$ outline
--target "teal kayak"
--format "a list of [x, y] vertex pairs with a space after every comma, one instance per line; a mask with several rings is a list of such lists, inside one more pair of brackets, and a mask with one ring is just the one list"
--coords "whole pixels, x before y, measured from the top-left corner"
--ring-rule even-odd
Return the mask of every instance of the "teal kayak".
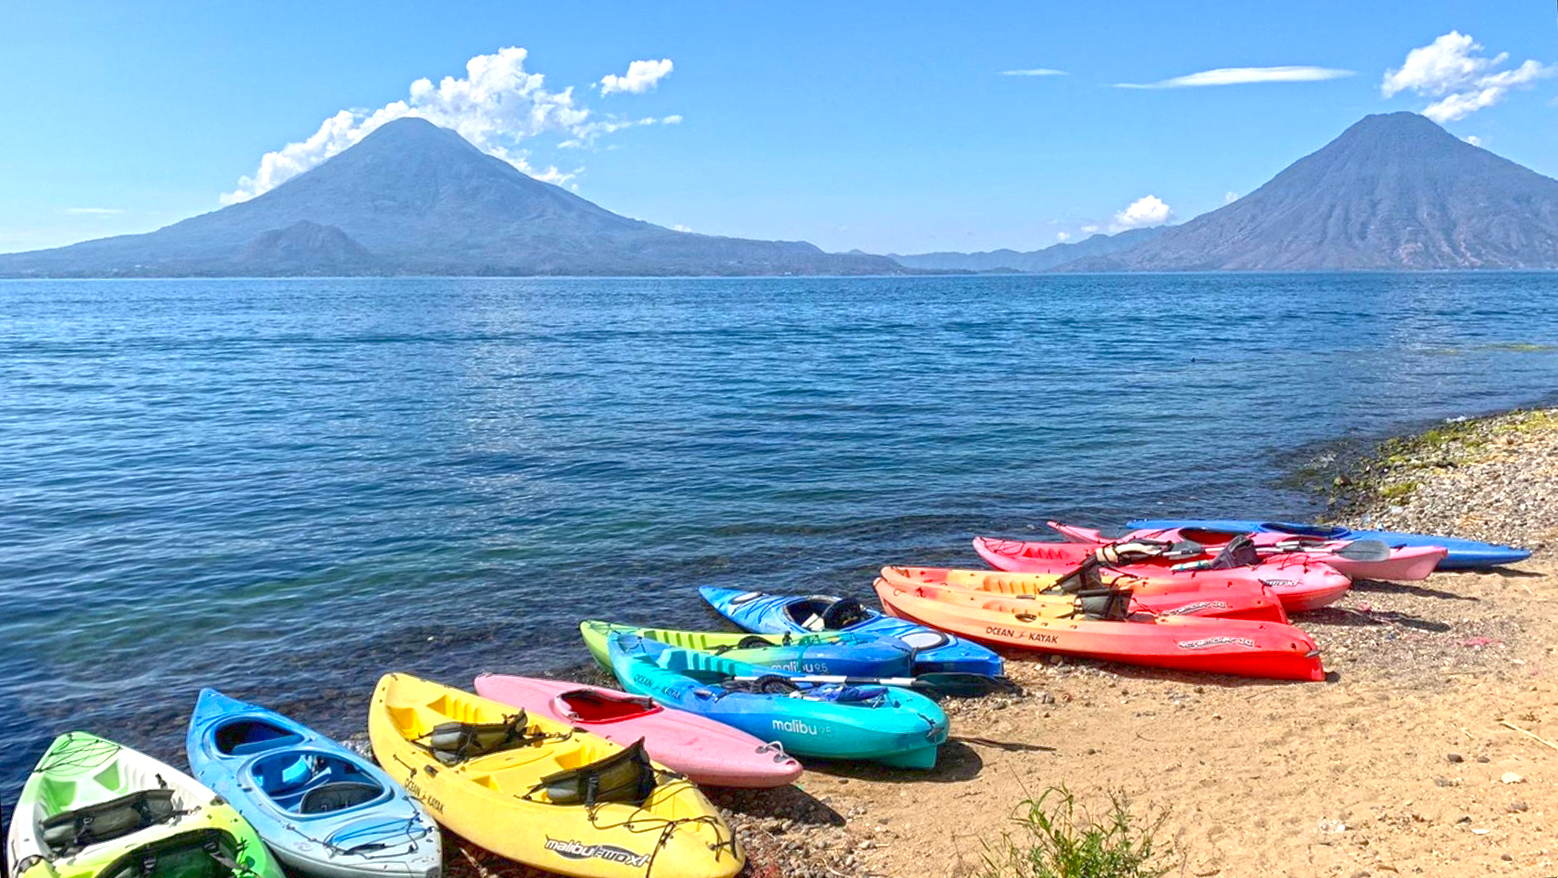
[[938, 746], [948, 739], [948, 717], [934, 701], [906, 689], [879, 685], [807, 682], [804, 674], [751, 665], [625, 633], [611, 634], [608, 645], [612, 670], [624, 688], [636, 694], [650, 696], [668, 706], [692, 712], [730, 725], [766, 741], [777, 741], [791, 755], [841, 760], [869, 760], [899, 767], [929, 768], [935, 765]]

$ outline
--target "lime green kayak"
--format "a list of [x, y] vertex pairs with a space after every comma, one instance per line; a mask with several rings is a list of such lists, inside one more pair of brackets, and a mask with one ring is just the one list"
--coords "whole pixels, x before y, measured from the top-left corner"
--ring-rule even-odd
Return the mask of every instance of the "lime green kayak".
[[620, 633], [629, 634], [675, 647], [719, 655], [737, 662], [805, 674], [894, 677], [913, 674], [916, 651], [914, 647], [896, 638], [834, 632], [807, 634], [762, 634], [695, 631], [638, 627], [588, 619], [580, 624], [580, 631], [593, 657], [607, 671], [613, 670], [607, 648], [610, 635]]
[[28, 778], [14, 808], [5, 854], [11, 878], [283, 878], [282, 872], [250, 825], [230, 806], [188, 775], [135, 750], [80, 731], [58, 736]]

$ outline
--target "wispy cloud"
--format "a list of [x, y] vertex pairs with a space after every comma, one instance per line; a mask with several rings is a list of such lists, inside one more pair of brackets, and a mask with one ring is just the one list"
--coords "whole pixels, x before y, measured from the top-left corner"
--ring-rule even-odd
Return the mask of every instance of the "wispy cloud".
[[1109, 230], [1114, 233], [1131, 229], [1144, 228], [1162, 225], [1173, 220], [1174, 216], [1169, 206], [1156, 196], [1149, 194], [1137, 200], [1115, 215]]
[[1386, 99], [1404, 91], [1410, 91], [1418, 95], [1439, 98], [1424, 109], [1422, 113], [1440, 124], [1460, 119], [1479, 109], [1501, 102], [1510, 90], [1530, 87], [1536, 80], [1558, 73], [1558, 66], [1543, 65], [1534, 60], [1527, 60], [1516, 68], [1497, 71], [1509, 58], [1508, 52], [1490, 58], [1479, 54], [1485, 49], [1469, 35], [1452, 31], [1437, 38], [1431, 44], [1411, 50], [1400, 68], [1386, 71], [1381, 84], [1381, 94]]
[[74, 215], [103, 216], [117, 215], [126, 212], [122, 209], [114, 208], [90, 207], [65, 208], [63, 213]]
[[[261, 194], [349, 148], [376, 129], [395, 119], [412, 116], [452, 129], [479, 148], [546, 182], [567, 183], [580, 171], [564, 172], [553, 166], [538, 170], [529, 164], [529, 153], [518, 144], [546, 133], [556, 133], [575, 146], [589, 146], [600, 136], [649, 121], [610, 117], [594, 118], [591, 110], [576, 103], [572, 87], [549, 91], [542, 74], [525, 71], [526, 48], [506, 47], [493, 54], [473, 56], [467, 63], [464, 78], [445, 76], [436, 86], [427, 77], [411, 82], [407, 99], [395, 101], [375, 110], [357, 109], [342, 110], [324, 121], [313, 135], [263, 155], [254, 174], [240, 178], [237, 189], [221, 196], [223, 205], [241, 202]], [[618, 91], [644, 91], [669, 72], [671, 61], [632, 62], [628, 76], [619, 78]], [[634, 80], [633, 69], [643, 62], [656, 66]], [[681, 122], [678, 116], [655, 120], [664, 125]]]
[[1313, 66], [1274, 66], [1258, 67], [1219, 68], [1198, 72], [1151, 83], [1116, 83], [1114, 87], [1132, 89], [1163, 89], [1285, 82], [1304, 82], [1330, 80], [1354, 75], [1354, 71]]
[[672, 72], [673, 63], [669, 58], [657, 60], [638, 60], [631, 62], [625, 75], [621, 76], [609, 74], [601, 79], [598, 85], [602, 95], [607, 95], [617, 92], [639, 94], [654, 88], [660, 80]]
[[1058, 243], [1068, 243], [1073, 237], [1070, 233], [1063, 231], [1056, 232], [1056, 239]]
[[1051, 76], [1062, 76], [1069, 75], [1068, 72], [1056, 69], [1044, 68], [1034, 68], [1030, 69], [1017, 69], [1001, 71], [1001, 75], [1008, 76], [1042, 77]]

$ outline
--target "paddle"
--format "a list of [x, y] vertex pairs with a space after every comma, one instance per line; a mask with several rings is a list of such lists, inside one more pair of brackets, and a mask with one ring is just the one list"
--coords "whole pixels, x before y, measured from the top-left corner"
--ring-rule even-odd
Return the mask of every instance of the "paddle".
[[[1017, 692], [1020, 687], [1008, 677], [987, 675], [965, 672], [928, 672], [912, 677], [862, 677], [838, 675], [808, 675], [783, 678], [794, 683], [834, 684], [845, 685], [880, 685], [907, 688], [936, 696], [948, 695], [962, 697], [975, 697], [1001, 692]], [[737, 676], [732, 679], [744, 682], [757, 681], [759, 676]]]
[[[1338, 548], [1325, 550], [1344, 559], [1362, 562], [1382, 562], [1390, 559], [1391, 548], [1385, 543], [1378, 540], [1357, 540], [1347, 542]], [[1283, 552], [1300, 552], [1316, 549], [1321, 541], [1306, 542], [1297, 540], [1289, 541], [1285, 540], [1277, 544], [1276, 548]]]

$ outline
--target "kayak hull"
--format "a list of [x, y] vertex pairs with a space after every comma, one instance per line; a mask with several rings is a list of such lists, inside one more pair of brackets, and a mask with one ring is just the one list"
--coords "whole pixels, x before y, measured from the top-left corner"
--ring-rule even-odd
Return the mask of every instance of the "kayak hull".
[[[608, 640], [611, 633], [626, 632], [679, 647], [720, 654], [744, 663], [810, 674], [895, 677], [913, 675], [917, 653], [915, 648], [896, 638], [834, 632], [770, 635], [647, 628], [591, 620], [580, 623], [581, 635], [592, 655], [605, 670], [610, 670]], [[763, 646], [742, 646], [763, 641]]]
[[185, 740], [188, 759], [195, 776], [236, 808], [285, 865], [324, 878], [380, 878], [384, 876], [438, 878], [442, 868], [441, 834], [426, 810], [371, 761], [281, 714], [204, 689], [199, 696]]
[[875, 586], [884, 607], [896, 615], [944, 628], [994, 645], [1176, 670], [1290, 680], [1317, 681], [1325, 679], [1317, 648], [1309, 635], [1290, 625], [1258, 621], [1181, 616], [1109, 621], [1080, 618], [1054, 619], [1035, 617], [1021, 601], [995, 597], [977, 604], [946, 595], [949, 590], [927, 585], [906, 590], [878, 578]]
[[947, 740], [948, 720], [941, 708], [928, 698], [905, 689], [883, 686], [865, 687], [824, 684], [796, 683], [797, 692], [772, 694], [732, 689], [723, 684], [736, 678], [797, 677], [802, 675], [755, 666], [626, 634], [616, 634], [609, 639], [613, 670], [625, 689], [779, 743], [792, 755], [827, 759], [875, 761], [902, 767], [933, 768], [938, 746]]
[[1435, 546], [1447, 549], [1447, 556], [1438, 562], [1437, 570], [1477, 569], [1521, 562], [1531, 556], [1530, 551], [1514, 547], [1452, 537], [1388, 531], [1354, 530], [1344, 527], [1273, 521], [1206, 519], [1141, 519], [1128, 522], [1127, 527], [1142, 529], [1160, 529], [1186, 527], [1247, 533], [1268, 532], [1292, 536], [1315, 536], [1333, 540], [1379, 540], [1389, 546]]
[[[1390, 546], [1389, 557], [1383, 560], [1359, 560], [1347, 557], [1342, 551], [1354, 540], [1316, 540], [1295, 551], [1282, 546], [1295, 538], [1291, 535], [1268, 532], [1249, 533], [1256, 550], [1267, 556], [1295, 555], [1322, 562], [1353, 580], [1364, 579], [1396, 581], [1419, 581], [1428, 577], [1449, 552], [1440, 546]], [[1191, 541], [1207, 548], [1206, 558], [1214, 557], [1231, 539], [1242, 534], [1223, 531], [1192, 528], [1146, 529], [1132, 531], [1118, 538], [1105, 537], [1097, 530], [1052, 522], [1048, 525], [1070, 542], [1095, 546], [1112, 542], [1142, 539], [1170, 542]]]
[[[1132, 592], [1132, 611], [1164, 615], [1185, 615], [1287, 622], [1288, 618], [1281, 602], [1267, 587], [1239, 578], [1212, 579], [1202, 578], [1196, 589]], [[976, 600], [993, 595], [1012, 597], [1058, 606], [1069, 612], [1074, 602], [1073, 596], [1055, 591], [1058, 575], [940, 568], [890, 566], [882, 568], [880, 577], [889, 583], [906, 588], [922, 585], [941, 586], [964, 593], [969, 600]], [[1106, 577], [1108, 587], [1133, 589], [1136, 582], [1127, 576]]]
[[[668, 709], [651, 700], [652, 707], [636, 711], [612, 711], [611, 706], [634, 697], [618, 691], [568, 682], [515, 676], [482, 674], [475, 679], [475, 690], [479, 695], [598, 735], [624, 747], [642, 739], [650, 758], [690, 777], [695, 783], [726, 787], [761, 788], [783, 786], [795, 782], [804, 768], [780, 748], [729, 726], [683, 710]], [[606, 707], [592, 715], [588, 710], [594, 703]], [[594, 696], [583, 699], [575, 697], [582, 691]]]
[[[1329, 605], [1345, 594], [1352, 581], [1326, 564], [1302, 558], [1278, 558], [1254, 567], [1243, 567], [1214, 570], [1171, 570], [1171, 563], [1122, 565], [1110, 569], [1140, 580], [1133, 588], [1139, 594], [1168, 590], [1199, 589], [1202, 583], [1233, 579], [1268, 587], [1289, 613], [1313, 610]], [[995, 569], [1013, 572], [1068, 574], [1094, 553], [1094, 546], [1076, 543], [1038, 542], [976, 537], [973, 542], [976, 553]]]
[[432, 749], [451, 727], [458, 732], [515, 723], [521, 718], [513, 707], [406, 674], [390, 673], [381, 678], [371, 701], [368, 722], [370, 743], [377, 760], [448, 829], [501, 856], [547, 871], [582, 878], [647, 878], [651, 875], [676, 875], [691, 878], [731, 878], [744, 866], [744, 853], [717, 810], [688, 779], [651, 762], [646, 766], [654, 781], [643, 800], [590, 801], [578, 794], [553, 800], [553, 784], [559, 774], [600, 765], [603, 760], [633, 755], [605, 739], [538, 716], [524, 716], [516, 740], [457, 753]]
[[[884, 615], [866, 607], [864, 620], [839, 629], [847, 633], [884, 637], [903, 642], [916, 649], [913, 666], [914, 674], [933, 672], [962, 672], [998, 676], [1004, 672], [1002, 660], [997, 654], [983, 646], [921, 625]], [[752, 632], [776, 634], [805, 634], [814, 632], [796, 618], [838, 602], [838, 597], [815, 595], [772, 595], [749, 591], [702, 586], [698, 591], [712, 607], [740, 627]]]
[[[234, 878], [284, 878], [281, 869], [249, 823], [232, 807], [195, 779], [143, 753], [83, 732], [71, 732], [56, 738], [27, 779], [13, 810], [5, 849], [7, 872], [14, 878], [95, 878], [107, 870], [120, 871], [124, 864], [155, 855], [174, 860], [204, 857], [208, 844], [238, 864]], [[45, 821], [106, 807], [143, 793], [169, 797], [171, 815], [136, 827], [122, 811], [110, 819], [129, 830], [71, 849], [56, 848], [46, 838]]]

